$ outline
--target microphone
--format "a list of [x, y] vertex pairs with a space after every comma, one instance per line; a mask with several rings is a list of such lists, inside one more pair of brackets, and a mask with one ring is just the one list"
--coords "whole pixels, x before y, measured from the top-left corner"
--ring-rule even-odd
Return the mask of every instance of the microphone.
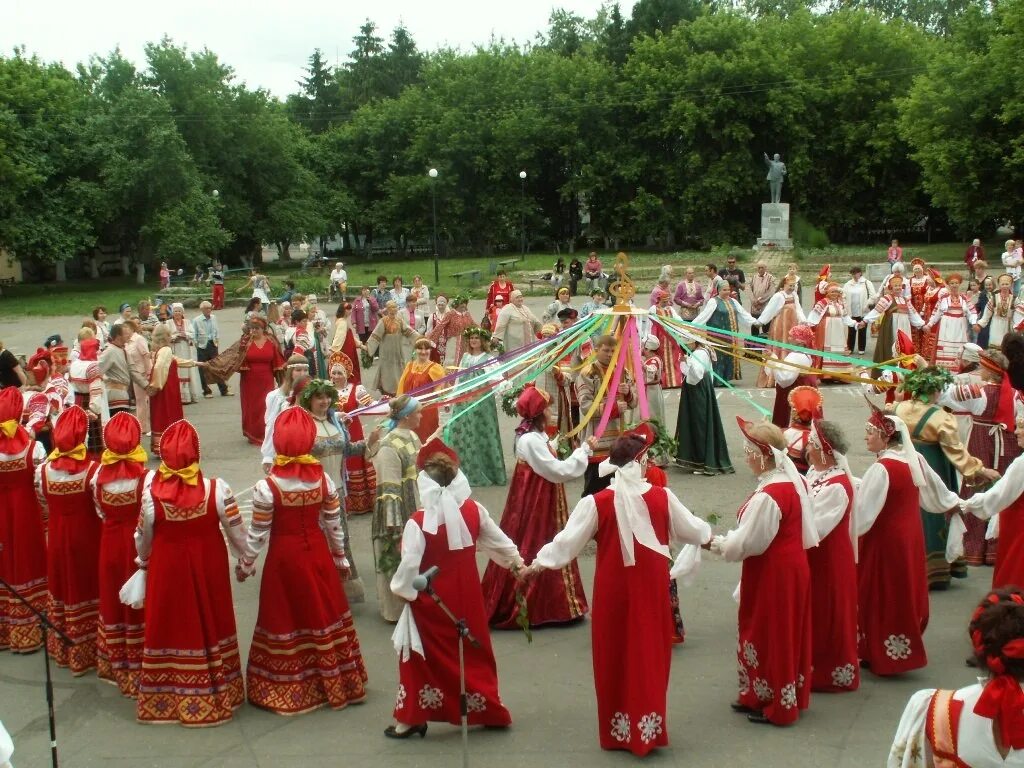
[[429, 590], [432, 579], [439, 573], [439, 566], [433, 566], [414, 578], [411, 585], [413, 589], [419, 592]]

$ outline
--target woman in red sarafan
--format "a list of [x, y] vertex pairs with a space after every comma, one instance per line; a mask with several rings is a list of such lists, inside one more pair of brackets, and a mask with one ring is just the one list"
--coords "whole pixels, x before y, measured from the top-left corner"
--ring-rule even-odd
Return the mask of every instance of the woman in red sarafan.
[[[377, 488], [376, 474], [372, 461], [365, 456], [353, 453], [344, 459], [342, 491], [344, 495], [343, 512], [348, 515], [370, 513], [373, 509]], [[340, 414], [347, 414], [371, 403], [374, 399], [361, 384], [352, 381], [351, 374], [356, 368], [354, 361], [343, 353], [332, 353], [329, 363], [331, 382], [338, 391], [338, 401], [334, 407]], [[350, 442], [357, 443], [364, 439], [364, 429], [358, 416], [349, 420], [346, 425]]]
[[242, 432], [252, 445], [261, 445], [265, 435], [265, 419], [266, 397], [277, 385], [275, 373], [284, 369], [285, 362], [277, 345], [266, 333], [267, 323], [263, 318], [254, 317], [249, 320], [251, 337], [240, 366], [240, 403], [242, 416]]
[[49, 515], [47, 563], [50, 597], [46, 613], [52, 624], [72, 641], [69, 646], [53, 632], [48, 636], [48, 651], [58, 665], [69, 668], [74, 675], [82, 675], [96, 666], [96, 645], [99, 610], [99, 551], [102, 525], [96, 514], [89, 486], [99, 465], [86, 458], [86, 442], [89, 418], [81, 408], [73, 405], [59, 416], [53, 428], [54, 448], [45, 463], [36, 469], [36, 487], [40, 502]]
[[144, 633], [144, 612], [122, 603], [119, 594], [122, 587], [135, 571], [135, 554], [134, 533], [139, 517], [147, 456], [141, 445], [141, 425], [134, 415], [122, 412], [113, 416], [103, 431], [105, 448], [99, 467], [90, 484], [91, 493], [97, 512], [102, 520], [102, 531], [99, 550], [99, 622], [97, 644], [97, 664], [98, 676], [117, 685], [123, 695], [135, 698], [137, 693]]
[[[0, 389], [0, 495], [5, 503], [0, 506], [0, 540], [8, 544], [0, 550], [0, 576], [41, 613], [47, 608], [47, 548], [42, 514], [34, 488], [35, 468], [45, 460], [44, 449], [20, 423], [23, 407], [23, 395], [18, 387]], [[0, 650], [9, 649], [18, 653], [30, 653], [42, 647], [42, 635], [38, 620], [32, 612], [0, 584]]]
[[563, 531], [539, 551], [527, 575], [546, 569], [559, 569], [576, 557], [592, 538], [597, 540], [597, 559], [593, 592], [592, 635], [594, 677], [597, 700], [600, 747], [607, 750], [627, 750], [639, 756], [668, 745], [667, 696], [672, 653], [671, 629], [673, 624], [671, 606], [665, 598], [669, 580], [670, 544], [705, 545], [713, 536], [709, 524], [693, 516], [671, 491], [653, 485], [645, 479], [647, 452], [654, 442], [654, 433], [646, 429], [620, 436], [611, 447], [609, 459], [601, 464], [601, 473], [615, 474], [610, 487], [578, 501]]
[[732, 706], [735, 711], [746, 713], [750, 722], [788, 725], [797, 721], [800, 711], [809, 707], [812, 651], [810, 573], [805, 549], [818, 544], [811, 503], [807, 496], [804, 482], [786, 453], [786, 445], [781, 429], [770, 423], [755, 424], [736, 418], [746, 440], [744, 448], [747, 466], [758, 476], [758, 486], [737, 513], [738, 526], [724, 536], [715, 536], [711, 548], [730, 561], [743, 561], [739, 596], [738, 637], [739, 698]]
[[221, 478], [205, 478], [199, 466], [200, 450], [198, 434], [186, 420], [171, 425], [162, 436], [160, 468], [146, 477], [142, 498], [142, 509], [136, 534], [137, 561], [146, 574], [145, 601], [145, 637], [137, 703], [137, 719], [145, 723], [177, 723], [192, 727], [214, 726], [229, 721], [244, 699], [244, 693], [224, 533], [234, 553], [240, 557], [246, 549], [246, 528], [230, 488]]
[[348, 603], [341, 585], [349, 569], [340, 517], [343, 513], [335, 484], [310, 453], [318, 432], [311, 416], [304, 408], [287, 408], [275, 419], [274, 444], [277, 453], [268, 478], [258, 481], [253, 492], [253, 521], [249, 532], [247, 549], [235, 571], [240, 582], [256, 573], [255, 559], [264, 548], [268, 548], [260, 589], [259, 610], [247, 664], [246, 677], [249, 703], [280, 714], [299, 714], [327, 705], [336, 710], [365, 699], [367, 676]]
[[[500, 527], [519, 547], [525, 559], [530, 559], [564, 527], [569, 514], [563, 483], [582, 476], [588, 465], [597, 438], [590, 438], [565, 460], [558, 460], [549, 443], [545, 428], [558, 422], [550, 407], [550, 395], [530, 384], [526, 386], [517, 401], [516, 408], [522, 420], [516, 431], [515, 453], [517, 461]], [[577, 563], [572, 561], [559, 570], [542, 573], [522, 590], [527, 604], [530, 627], [580, 620], [589, 611]], [[514, 579], [506, 570], [491, 562], [485, 571], [482, 586], [490, 626], [501, 629], [517, 629], [518, 608]]]
[[150, 447], [154, 456], [159, 457], [161, 438], [165, 430], [172, 424], [184, 418], [177, 373], [178, 367], [203, 366], [207, 364], [178, 358], [172, 353], [170, 332], [165, 325], [161, 324], [155, 328], [151, 337], [153, 360], [149, 384], [151, 431]]
[[389, 738], [407, 738], [413, 734], [426, 735], [427, 721], [461, 723], [458, 633], [454, 624], [430, 596], [413, 588], [413, 580], [420, 572], [435, 566], [439, 568], [431, 584], [437, 595], [466, 626], [478, 645], [464, 642], [468, 724], [507, 728], [512, 718], [499, 697], [496, 666], [475, 556], [478, 548], [486, 552], [496, 566], [518, 572], [523, 563], [515, 543], [499, 529], [482, 506], [470, 499], [471, 489], [454, 452], [437, 439], [422, 447], [417, 457], [418, 484], [422, 506], [406, 523], [402, 537], [402, 558], [390, 583], [392, 592], [407, 601], [393, 637], [399, 656], [399, 684], [393, 715], [397, 723], [384, 730]]
[[858, 605], [859, 653], [862, 667], [881, 677], [901, 674], [928, 665], [922, 636], [930, 618], [925, 550], [921, 511], [940, 514], [957, 507], [959, 500], [915, 450], [905, 422], [897, 416], [886, 415], [871, 403], [872, 413], [868, 421], [865, 440], [868, 450], [876, 453], [877, 459], [863, 475], [855, 498], [853, 531], [858, 538]]
[[812, 616], [812, 691], [841, 692], [857, 690], [860, 680], [857, 641], [857, 577], [852, 530], [853, 484], [845, 454], [848, 446], [837, 424], [816, 419], [812, 423], [807, 442], [807, 455], [810, 467], [806, 476], [814, 511], [814, 520], [820, 543], [807, 551], [811, 577]]

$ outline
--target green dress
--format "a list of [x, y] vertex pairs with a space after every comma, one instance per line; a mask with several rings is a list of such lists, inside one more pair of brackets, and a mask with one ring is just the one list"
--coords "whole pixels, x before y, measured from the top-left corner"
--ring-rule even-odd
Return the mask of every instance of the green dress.
[[696, 383], [690, 383], [696, 378], [690, 369], [682, 386], [676, 431], [677, 449], [676, 464], [682, 468], [700, 474], [729, 474], [735, 472], [728, 454], [726, 440], [710, 371], [711, 362], [706, 350], [700, 349], [689, 356], [688, 367], [699, 365], [703, 368], [703, 374]]
[[[455, 405], [452, 419], [446, 427], [446, 441], [459, 456], [461, 469], [471, 486], [503, 486], [507, 484], [505, 460], [500, 436], [494, 388], [488, 387], [472, 400]], [[488, 352], [475, 355], [465, 353], [460, 363], [460, 368], [465, 369], [484, 363], [492, 357]], [[464, 380], [470, 380], [489, 375], [485, 368], [465, 375]], [[464, 417], [460, 415], [469, 411]]]

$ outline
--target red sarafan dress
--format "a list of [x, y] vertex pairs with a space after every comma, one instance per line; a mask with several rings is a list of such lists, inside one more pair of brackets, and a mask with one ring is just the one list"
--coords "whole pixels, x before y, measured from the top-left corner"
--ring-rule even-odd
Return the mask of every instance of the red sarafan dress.
[[857, 690], [860, 678], [857, 642], [857, 573], [851, 530], [853, 491], [849, 476], [840, 468], [834, 467], [821, 473], [811, 470], [807, 477], [815, 508], [815, 520], [821, 540], [818, 546], [806, 550], [811, 577], [813, 670], [810, 689], [816, 692], [840, 692]]
[[[810, 571], [804, 547], [800, 498], [794, 486], [778, 471], [763, 478], [758, 489], [737, 513], [739, 528], [728, 535], [723, 550], [729, 560], [743, 558], [738, 621], [739, 704], [762, 712], [774, 725], [786, 725], [796, 721], [809, 704], [812, 653]], [[730, 541], [744, 526], [744, 517], [749, 514], [778, 516], [777, 531], [760, 555], [741, 550], [740, 537]]]
[[[42, 512], [34, 488], [35, 465], [45, 460], [44, 450], [17, 421], [20, 416], [22, 396], [17, 388], [12, 387], [0, 391], [0, 425], [12, 420], [16, 429], [11, 437], [0, 431], [0, 509], [0, 540], [5, 544], [0, 551], [0, 576], [40, 612], [45, 611], [47, 602], [47, 549]], [[38, 618], [0, 584], [0, 650], [8, 649], [21, 653], [33, 652], [42, 646], [42, 636]], [[15, 414], [8, 414], [3, 401], [10, 401]]]
[[265, 434], [266, 395], [277, 386], [275, 372], [284, 368], [284, 361], [277, 345], [270, 337], [266, 337], [262, 346], [257, 345], [253, 340], [247, 345], [240, 369], [240, 388], [239, 392], [243, 435], [254, 445], [262, 445]]
[[1012, 462], [998, 481], [988, 491], [976, 493], [963, 503], [964, 511], [985, 520], [998, 514], [999, 534], [999, 545], [992, 580], [992, 589], [1024, 585], [1024, 456], [1018, 456]]
[[102, 530], [99, 548], [99, 621], [97, 645], [97, 671], [100, 678], [116, 684], [123, 695], [135, 698], [138, 691], [138, 680], [141, 669], [144, 632], [144, 609], [135, 609], [122, 603], [119, 596], [120, 590], [136, 570], [134, 534], [139, 518], [144, 475], [103, 481], [104, 467], [100, 468], [92, 483], [92, 493], [96, 509], [102, 519]]
[[[346, 514], [357, 515], [372, 512], [376, 495], [376, 472], [372, 462], [363, 455], [353, 454], [345, 458], [346, 492], [344, 507]], [[343, 413], [350, 413], [358, 408], [371, 402], [372, 398], [362, 385], [350, 382], [347, 393], [340, 393], [340, 408]], [[360, 418], [356, 417], [347, 423], [350, 442], [358, 442], [366, 439]]]
[[[499, 527], [517, 544], [524, 560], [531, 563], [539, 549], [564, 528], [569, 514], [563, 483], [582, 475], [588, 465], [589, 456], [584, 447], [579, 448], [564, 461], [558, 460], [549, 445], [546, 435], [540, 432], [528, 432], [517, 438], [515, 450], [518, 459]], [[530, 627], [580, 620], [589, 610], [577, 564], [574, 560], [560, 570], [542, 572], [522, 589], [527, 603]], [[516, 602], [517, 582], [508, 571], [491, 562], [485, 571], [482, 588], [490, 626], [502, 629], [517, 629], [518, 606]]]
[[[884, 451], [877, 462], [865, 472], [857, 498], [858, 567], [859, 656], [875, 675], [887, 676], [900, 674], [928, 665], [923, 636], [929, 618], [929, 602], [923, 531], [921, 524], [919, 489], [914, 484], [908, 464], [895, 451]], [[873, 488], [878, 479], [887, 479], [887, 493], [872, 506], [881, 506], [872, 522], [863, 512], [864, 506], [879, 495]]]
[[320, 470], [320, 481], [306, 482], [297, 479], [270, 477], [259, 482], [254, 490], [253, 519], [249, 541], [251, 558], [270, 540], [260, 587], [259, 609], [246, 670], [248, 700], [255, 705], [280, 714], [299, 714], [327, 705], [336, 710], [364, 699], [367, 676], [349, 607], [334, 558], [344, 558], [344, 542], [339, 521], [341, 510], [336, 487]]
[[159, 391], [149, 397], [150, 408], [151, 430], [150, 449], [153, 456], [160, 458], [160, 441], [163, 434], [169, 426], [184, 418], [177, 372], [177, 363], [168, 346], [158, 351], [150, 377], [150, 384], [158, 387]]
[[50, 595], [47, 614], [52, 624], [72, 641], [68, 646], [54, 633], [48, 634], [48, 651], [58, 666], [68, 667], [75, 676], [84, 674], [96, 666], [96, 649], [99, 613], [99, 555], [102, 523], [97, 517], [89, 485], [99, 465], [90, 461], [81, 461], [73, 471], [57, 470], [53, 462], [48, 462], [37, 469], [37, 485], [41, 500], [48, 510], [48, 583]]
[[[230, 720], [245, 699], [229, 575], [228, 558], [222, 527], [236, 552], [244, 550], [244, 525], [229, 487], [221, 480], [203, 478], [201, 472], [195, 487], [197, 500], [183, 493], [178, 503], [163, 501], [153, 495], [160, 473], [150, 474], [143, 492], [142, 514], [136, 539], [139, 556], [147, 569], [145, 608], [145, 637], [137, 703], [137, 717], [140, 722], [173, 723], [196, 727], [219, 725]], [[166, 459], [170, 429], [165, 435], [163, 447]]]
[[504, 727], [511, 724], [511, 716], [499, 697], [496, 664], [492, 647], [476, 561], [476, 547], [494, 552], [503, 564], [509, 564], [517, 558], [515, 545], [499, 532], [485, 511], [467, 498], [459, 507], [473, 544], [457, 550], [449, 550], [446, 527], [443, 522], [432, 535], [423, 530], [425, 513], [422, 509], [413, 514], [403, 532], [403, 559], [391, 584], [393, 592], [407, 599], [414, 597], [409, 607], [422, 640], [423, 656], [414, 651], [399, 663], [399, 683], [393, 715], [400, 724], [415, 725], [430, 721], [460, 724], [460, 684], [457, 631], [452, 621], [425, 592], [416, 593], [411, 587], [412, 576], [434, 566], [441, 568], [430, 585], [455, 616], [465, 620], [469, 631], [480, 645], [464, 642], [468, 724]]

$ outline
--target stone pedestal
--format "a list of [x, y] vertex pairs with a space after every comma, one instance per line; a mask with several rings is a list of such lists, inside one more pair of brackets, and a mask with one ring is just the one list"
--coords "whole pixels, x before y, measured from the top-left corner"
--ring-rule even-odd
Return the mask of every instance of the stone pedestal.
[[764, 249], [793, 250], [793, 242], [790, 235], [790, 205], [783, 203], [763, 203], [761, 209], [761, 235], [757, 241], [757, 248]]

